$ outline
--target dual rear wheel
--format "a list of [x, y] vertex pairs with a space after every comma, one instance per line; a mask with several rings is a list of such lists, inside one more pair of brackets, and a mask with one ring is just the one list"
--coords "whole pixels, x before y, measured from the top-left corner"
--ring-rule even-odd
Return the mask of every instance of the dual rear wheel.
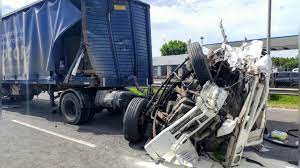
[[63, 115], [65, 120], [67, 123], [76, 125], [85, 123], [92, 120], [95, 114], [95, 109], [86, 107], [84, 107], [85, 105], [84, 106], [81, 99], [73, 92], [69, 92], [65, 94], [62, 97], [60, 104], [60, 109]]
[[[123, 122], [123, 131], [125, 139], [132, 143], [136, 143], [140, 141], [144, 137], [146, 130], [146, 126], [145, 117], [146, 107], [148, 103], [148, 99], [137, 97], [132, 99], [128, 106], [124, 115]], [[70, 124], [76, 125], [85, 123], [93, 119], [95, 113], [95, 109], [91, 108], [85, 108], [86, 105], [82, 104], [87, 102], [82, 100], [82, 97], [80, 97], [74, 92], [68, 92], [63, 94], [60, 101], [60, 109], [63, 115], [66, 122]]]

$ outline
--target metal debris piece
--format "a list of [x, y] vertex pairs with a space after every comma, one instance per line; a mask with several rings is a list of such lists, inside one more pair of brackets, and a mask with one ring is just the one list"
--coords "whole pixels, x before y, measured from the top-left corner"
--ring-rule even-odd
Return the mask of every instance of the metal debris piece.
[[148, 143], [146, 144], [145, 149], [150, 155], [155, 160], [159, 159], [163, 159], [170, 162], [174, 160], [174, 162], [184, 166], [193, 167], [198, 163], [199, 157], [196, 150], [190, 141], [189, 138], [195, 134], [215, 117], [220, 109], [224, 103], [228, 95], [226, 91], [223, 89], [208, 81], [203, 87], [199, 97], [197, 99], [197, 105], [183, 116], [167, 128], [165, 129], [153, 139]]
[[224, 122], [217, 132], [217, 137], [221, 137], [222, 136], [227, 135], [233, 132], [235, 128], [237, 123], [237, 119], [233, 120], [234, 119], [228, 119], [225, 121]]

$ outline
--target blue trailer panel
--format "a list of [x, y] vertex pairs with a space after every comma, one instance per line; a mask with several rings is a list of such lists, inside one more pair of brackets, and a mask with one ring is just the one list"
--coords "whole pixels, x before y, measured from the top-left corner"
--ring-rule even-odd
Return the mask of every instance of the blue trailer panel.
[[151, 48], [150, 33], [149, 6], [139, 1], [122, 0], [104, 1], [87, 0], [82, 2], [83, 23], [85, 26], [83, 30], [84, 39], [92, 64], [96, 71], [96, 73], [105, 84], [109, 86], [122, 86], [127, 84], [132, 78], [136, 77], [141, 85], [147, 85], [147, 81], [152, 82], [151, 68], [152, 60]]
[[50, 79], [50, 71], [55, 72], [56, 68], [58, 67], [59, 61], [63, 56], [59, 49], [55, 45], [60, 36], [68, 29], [81, 20], [80, 10], [73, 5], [69, 0], [58, 0], [54, 1], [46, 1], [38, 3], [27, 9], [13, 14], [4, 18], [2, 26], [2, 45], [3, 49], [2, 58], [3, 81], [16, 80], [45, 80]]
[[[3, 18], [2, 33], [2, 43], [3, 53], [1, 57], [2, 83], [16, 83], [61, 84], [63, 85], [66, 77], [70, 78], [69, 82], [77, 82], [78, 85], [89, 85], [91, 80], [95, 80], [98, 87], [123, 87], [132, 85], [135, 78], [140, 85], [145, 85], [152, 82], [152, 72], [151, 68], [152, 62], [150, 21], [149, 14], [149, 6], [137, 0], [106, 0], [102, 1], [96, 0], [44, 0], [8, 15]], [[79, 57], [81, 61], [75, 75], [68, 76], [73, 68], [77, 57], [80, 53], [84, 53], [84, 57]]]
[[[0, 88], [1, 96], [13, 100], [32, 100], [34, 96], [39, 94], [43, 91], [48, 91], [53, 111], [61, 110], [66, 122], [73, 124], [80, 124], [91, 120], [96, 112], [105, 108], [116, 111], [124, 111], [132, 99], [138, 95], [128, 91], [125, 87], [132, 86], [147, 85], [152, 83], [152, 64], [150, 18], [149, 5], [137, 0], [42, 0], [4, 16], [1, 33], [3, 54], [0, 56], [2, 89]], [[58, 108], [55, 99], [59, 98]], [[53, 93], [58, 92], [58, 97]]]

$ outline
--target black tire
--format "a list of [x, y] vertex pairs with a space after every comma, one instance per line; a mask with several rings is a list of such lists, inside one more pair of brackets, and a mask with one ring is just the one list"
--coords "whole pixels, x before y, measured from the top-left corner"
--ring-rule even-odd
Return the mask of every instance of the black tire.
[[88, 122], [92, 121], [96, 113], [96, 109], [95, 109], [89, 108], [91, 109], [87, 109], [88, 113], [87, 119], [86, 122]]
[[190, 61], [195, 74], [201, 85], [204, 85], [207, 81], [212, 80], [212, 78], [208, 64], [207, 57], [203, 52], [202, 49], [201, 45], [197, 42], [189, 45], [188, 46], [188, 52]]
[[92, 103], [94, 103], [94, 99], [90, 99], [94, 96], [90, 97], [92, 96], [88, 96], [90, 95], [86, 93], [81, 93], [82, 99], [83, 99], [84, 111], [86, 115], [85, 120], [84, 118], [84, 122], [88, 122], [92, 121], [96, 113], [96, 109], [93, 107]]
[[63, 95], [60, 105], [60, 109], [67, 123], [76, 125], [81, 124], [87, 120], [88, 115], [86, 110], [82, 109], [79, 98], [78, 98], [76, 94], [72, 92], [70, 92]]
[[140, 141], [144, 136], [145, 132], [145, 123], [143, 122], [145, 118], [143, 118], [144, 116], [144, 111], [148, 103], [148, 99], [147, 101], [146, 99], [137, 97], [132, 99], [127, 108], [123, 119], [123, 131], [125, 139], [132, 143], [136, 143]]
[[299, 88], [298, 84], [293, 84], [292, 83], [291, 88]]

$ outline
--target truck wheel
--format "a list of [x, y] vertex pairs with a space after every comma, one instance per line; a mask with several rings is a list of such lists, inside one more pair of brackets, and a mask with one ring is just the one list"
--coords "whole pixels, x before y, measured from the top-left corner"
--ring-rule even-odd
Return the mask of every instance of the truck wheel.
[[298, 88], [298, 84], [292, 84], [291, 87], [294, 88]]
[[203, 53], [201, 45], [197, 42], [195, 43], [189, 44], [187, 48], [189, 56], [189, 57], [191, 64], [196, 76], [202, 86], [203, 85], [208, 81], [213, 79], [212, 78], [209, 68], [207, 58], [207, 56]]
[[93, 109], [92, 108], [88, 109], [87, 123], [88, 122], [92, 121], [96, 113], [96, 109]]
[[123, 120], [123, 131], [125, 139], [129, 141], [129, 142], [136, 143], [144, 137], [145, 131], [144, 115], [144, 111], [148, 103], [148, 102], [146, 99], [137, 97], [138, 98], [133, 98], [131, 102], [129, 104], [126, 110]]
[[74, 93], [70, 92], [63, 95], [63, 96], [60, 107], [62, 113], [67, 123], [76, 125], [85, 122], [87, 117], [86, 115], [86, 111], [84, 111], [81, 107], [79, 98]]

